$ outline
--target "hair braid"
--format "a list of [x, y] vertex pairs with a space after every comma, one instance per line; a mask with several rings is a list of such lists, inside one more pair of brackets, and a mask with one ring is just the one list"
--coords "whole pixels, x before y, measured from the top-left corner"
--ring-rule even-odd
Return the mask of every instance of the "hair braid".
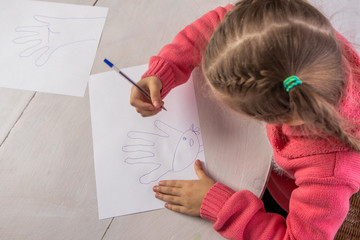
[[360, 152], [360, 141], [350, 133], [356, 129], [352, 129], [351, 124], [344, 119], [338, 112], [335, 106], [327, 101], [318, 94], [313, 91], [312, 87], [306, 84], [302, 84], [301, 86], [296, 87], [289, 92], [290, 98], [290, 108], [294, 109], [294, 115], [306, 122], [305, 126], [309, 128], [314, 132], [316, 132], [316, 129], [320, 129], [330, 135], [338, 137], [341, 141], [348, 145], [353, 149]]
[[[344, 52], [329, 21], [317, 10], [309, 4], [301, 0], [244, 0], [236, 4], [235, 8], [227, 14], [210, 40], [203, 59], [203, 71], [211, 86], [228, 99], [231, 107], [252, 117], [270, 123], [284, 123], [293, 119], [303, 120], [309, 127], [320, 129], [324, 132], [336, 137], [356, 150], [360, 151], [360, 142], [352, 133], [356, 130], [349, 127], [351, 121], [347, 121], [337, 112], [347, 78], [345, 70]], [[300, 78], [303, 84], [295, 87], [289, 93], [284, 90], [283, 81], [292, 74]]]

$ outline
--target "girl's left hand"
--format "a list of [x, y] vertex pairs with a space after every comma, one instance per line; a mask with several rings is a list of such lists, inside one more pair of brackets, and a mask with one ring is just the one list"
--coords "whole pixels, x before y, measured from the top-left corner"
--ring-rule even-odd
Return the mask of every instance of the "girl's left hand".
[[195, 171], [199, 179], [200, 180], [176, 180], [160, 181], [158, 186], [154, 186], [152, 190], [156, 193], [155, 197], [166, 202], [165, 207], [173, 211], [193, 216], [200, 216], [200, 208], [203, 200], [206, 194], [209, 190], [215, 183], [215, 181], [206, 175], [202, 167], [200, 160], [195, 160]]

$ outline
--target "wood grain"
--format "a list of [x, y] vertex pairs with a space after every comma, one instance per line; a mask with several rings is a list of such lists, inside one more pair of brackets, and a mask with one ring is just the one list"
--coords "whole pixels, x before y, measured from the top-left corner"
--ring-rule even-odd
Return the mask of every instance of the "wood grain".
[[18, 90], [1, 88], [0, 91], [0, 147], [5, 140], [8, 135], [13, 127], [20, 117], [22, 113], [35, 94], [35, 92], [29, 91], [24, 91]]
[[1, 184], [0, 207], [0, 239], [100, 239], [108, 226], [110, 220], [100, 221], [98, 219], [92, 152], [91, 129], [88, 97], [80, 98], [38, 93], [30, 103], [6, 140], [0, 149], [0, 180]]
[[[20, 240], [25, 239], [101, 239], [111, 220], [99, 221], [97, 215], [97, 207], [92, 152], [91, 130], [88, 97], [80, 98], [7, 89], [0, 89], [0, 139], [2, 143], [0, 151], [0, 239]], [[95, 0], [71, 0], [69, 1], [56, 1], [76, 4], [93, 5]]]

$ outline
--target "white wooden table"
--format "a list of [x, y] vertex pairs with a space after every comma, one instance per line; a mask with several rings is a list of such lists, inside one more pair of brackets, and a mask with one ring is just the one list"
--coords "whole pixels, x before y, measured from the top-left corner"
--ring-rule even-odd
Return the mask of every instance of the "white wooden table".
[[[12, 240], [63, 239], [107, 239], [145, 239], [149, 240], [176, 239], [183, 240], [187, 239], [202, 240], [222, 239], [212, 228], [212, 224], [208, 221], [171, 212], [166, 209], [103, 220], [98, 220], [88, 91], [83, 98], [7, 89], [0, 89], [0, 239]], [[92, 72], [93, 74], [108, 71], [102, 61], [106, 57], [122, 68], [146, 63], [150, 56], [157, 54], [161, 47], [170, 41], [179, 30], [208, 11], [220, 5], [225, 5], [231, 1], [225, 0], [74, 0], [56, 0], [59, 2], [109, 7], [109, 12]], [[249, 189], [259, 196], [262, 193], [269, 169], [271, 154], [265, 146], [266, 138], [258, 123], [250, 121], [217, 105], [201, 86], [202, 75], [196, 70], [199, 112], [208, 169], [209, 174], [216, 180], [221, 181], [236, 189]]]

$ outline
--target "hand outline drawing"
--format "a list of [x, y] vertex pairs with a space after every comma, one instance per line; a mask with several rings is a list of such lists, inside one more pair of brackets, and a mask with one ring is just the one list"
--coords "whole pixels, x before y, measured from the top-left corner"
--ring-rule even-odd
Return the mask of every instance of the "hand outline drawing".
[[[23, 36], [18, 37], [13, 40], [13, 43], [27, 45], [27, 46], [24, 50], [20, 52], [19, 57], [30, 57], [35, 56], [34, 65], [40, 67], [47, 63], [55, 51], [64, 47], [75, 44], [95, 40], [89, 31], [82, 31], [84, 24], [93, 26], [95, 24], [101, 24], [100, 18], [60, 18], [38, 15], [34, 15], [33, 19], [40, 25], [36, 26], [20, 26], [15, 28], [15, 32], [19, 33]], [[34, 55], [39, 54], [38, 58]]]
[[[191, 165], [196, 159], [199, 153], [203, 151], [198, 135], [200, 134], [200, 128], [194, 128], [194, 125], [185, 131], [181, 131], [170, 126], [159, 120], [154, 121], [155, 126], [161, 133], [154, 133], [135, 131], [130, 131], [126, 134], [130, 140], [130, 144], [122, 147], [122, 151], [127, 153], [128, 155], [124, 162], [128, 164], [148, 164], [156, 166], [149, 171], [143, 174], [139, 178], [139, 182], [142, 184], [149, 184], [156, 181], [169, 172], [178, 172], [182, 171]], [[172, 156], [169, 156], [168, 152], [172, 153]]]

